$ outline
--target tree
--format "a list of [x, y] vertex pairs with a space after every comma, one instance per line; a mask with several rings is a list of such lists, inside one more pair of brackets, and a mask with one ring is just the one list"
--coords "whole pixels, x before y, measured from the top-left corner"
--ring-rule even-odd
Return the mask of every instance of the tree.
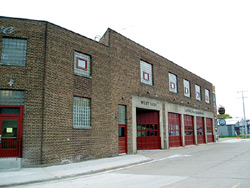
[[218, 114], [217, 117], [217, 119], [233, 119], [231, 118], [233, 117], [228, 114], [224, 114], [222, 115]]

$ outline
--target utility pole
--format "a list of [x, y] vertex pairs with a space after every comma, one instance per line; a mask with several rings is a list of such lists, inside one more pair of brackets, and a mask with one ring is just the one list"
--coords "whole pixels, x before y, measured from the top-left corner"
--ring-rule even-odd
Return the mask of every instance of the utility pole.
[[241, 92], [242, 94], [243, 108], [244, 121], [245, 125], [245, 136], [247, 139], [247, 126], [245, 113], [245, 109], [244, 98], [247, 98], [243, 95], [245, 94], [243, 93], [248, 91], [239, 91], [236, 93], [240, 93]]

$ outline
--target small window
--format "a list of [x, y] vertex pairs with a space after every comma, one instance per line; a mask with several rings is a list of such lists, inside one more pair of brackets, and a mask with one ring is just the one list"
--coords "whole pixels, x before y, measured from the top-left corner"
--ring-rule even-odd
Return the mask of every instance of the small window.
[[185, 96], [190, 98], [191, 97], [190, 86], [190, 82], [189, 81], [184, 79], [183, 81], [184, 89], [184, 96]]
[[210, 101], [210, 91], [207, 89], [205, 89], [205, 99], [206, 103], [208, 103], [209, 105]]
[[0, 105], [24, 105], [24, 91], [8, 90], [0, 90]]
[[152, 85], [153, 85], [153, 79], [152, 75], [153, 77], [152, 70], [152, 65], [143, 61], [140, 61], [141, 77], [141, 82], [145, 84]]
[[2, 38], [2, 47], [1, 60], [0, 65], [10, 65], [21, 66], [25, 66], [26, 62], [27, 41], [28, 40], [23, 39], [7, 38]]
[[175, 93], [177, 93], [178, 92], [177, 87], [177, 76], [171, 73], [169, 73], [169, 91]]
[[150, 76], [149, 73], [145, 72], [143, 72], [143, 78], [145, 81], [149, 81]]
[[73, 127], [76, 128], [91, 128], [91, 114], [90, 103], [90, 99], [78, 97], [74, 97], [74, 102], [73, 119]]
[[119, 124], [126, 124], [126, 106], [120, 105], [118, 107], [118, 118]]
[[1, 107], [0, 110], [0, 114], [20, 114], [20, 108], [13, 107], [15, 108], [11, 107]]
[[199, 85], [195, 85], [196, 96], [196, 100], [201, 101], [201, 87]]
[[77, 57], [77, 68], [80, 69], [87, 71], [88, 69], [88, 60], [83, 58]]
[[74, 60], [74, 73], [77, 75], [88, 77], [91, 77], [91, 57], [88, 55], [82, 53], [76, 52], [75, 51]]

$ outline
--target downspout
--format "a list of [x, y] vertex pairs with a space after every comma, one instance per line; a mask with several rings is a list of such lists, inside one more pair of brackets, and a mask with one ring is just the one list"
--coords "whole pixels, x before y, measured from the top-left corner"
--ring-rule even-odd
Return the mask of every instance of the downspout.
[[45, 116], [44, 118], [45, 114], [45, 90], [46, 74], [47, 70], [46, 72], [47, 56], [47, 36], [48, 26], [48, 22], [45, 22], [45, 32], [44, 49], [44, 54], [43, 52], [44, 60], [44, 68], [43, 72], [44, 70], [43, 79], [43, 86], [42, 103], [42, 119], [41, 136], [41, 148], [40, 152], [41, 150], [40, 159], [40, 164], [44, 163], [43, 162], [43, 143], [44, 139], [43, 141], [44, 128]]

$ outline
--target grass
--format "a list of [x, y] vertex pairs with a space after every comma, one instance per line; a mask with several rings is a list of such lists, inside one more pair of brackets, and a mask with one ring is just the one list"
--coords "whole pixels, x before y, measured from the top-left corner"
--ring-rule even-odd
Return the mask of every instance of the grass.
[[[237, 138], [237, 136], [219, 136], [219, 138]], [[245, 135], [239, 135], [239, 138], [245, 138]], [[249, 134], [247, 137], [248, 139], [250, 136]]]

